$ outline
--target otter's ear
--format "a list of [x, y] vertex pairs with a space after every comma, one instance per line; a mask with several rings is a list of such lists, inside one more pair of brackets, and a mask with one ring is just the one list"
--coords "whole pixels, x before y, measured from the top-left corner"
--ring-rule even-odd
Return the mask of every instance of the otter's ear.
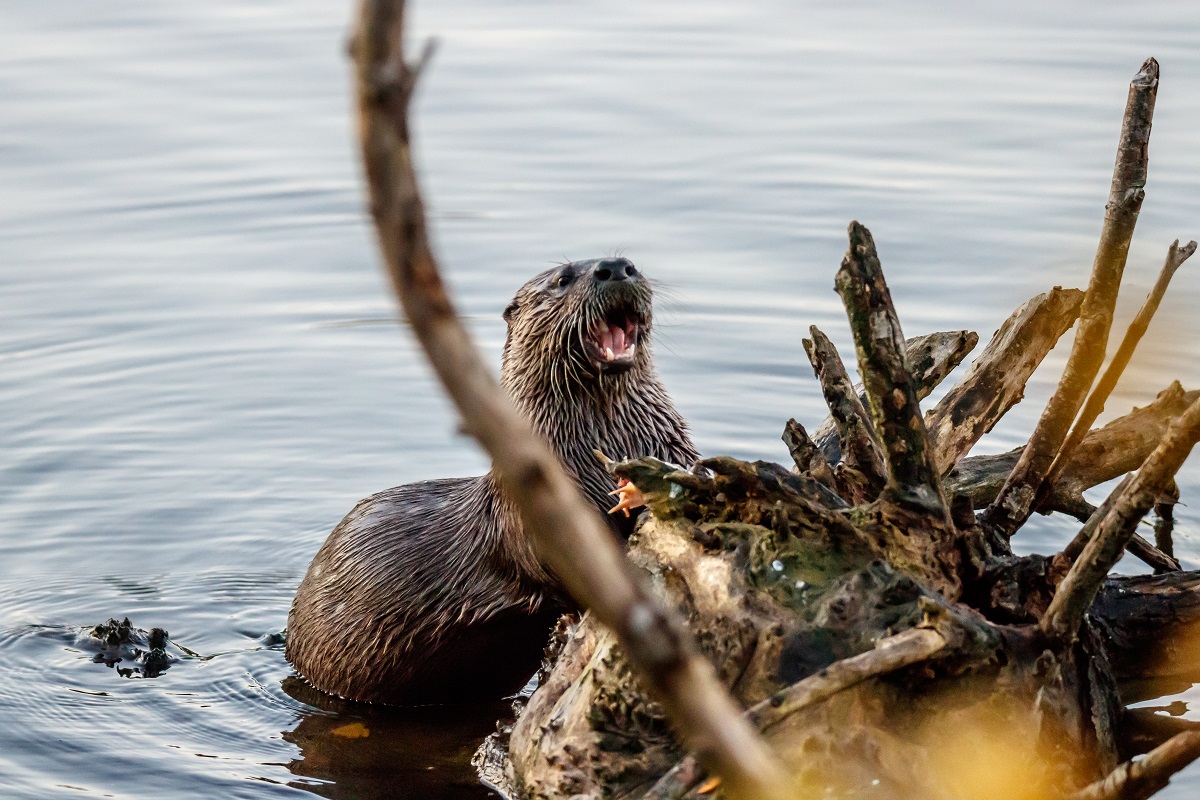
[[504, 320], [509, 323], [511, 323], [513, 315], [515, 314], [519, 307], [518, 301], [515, 298], [504, 310], [502, 315]]

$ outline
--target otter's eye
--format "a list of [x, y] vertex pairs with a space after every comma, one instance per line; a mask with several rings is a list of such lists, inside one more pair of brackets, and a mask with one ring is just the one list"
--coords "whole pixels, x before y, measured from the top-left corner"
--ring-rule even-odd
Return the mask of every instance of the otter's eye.
[[565, 272], [556, 279], [555, 285], [559, 288], [563, 288], [569, 285], [574, 281], [575, 275], [570, 272]]

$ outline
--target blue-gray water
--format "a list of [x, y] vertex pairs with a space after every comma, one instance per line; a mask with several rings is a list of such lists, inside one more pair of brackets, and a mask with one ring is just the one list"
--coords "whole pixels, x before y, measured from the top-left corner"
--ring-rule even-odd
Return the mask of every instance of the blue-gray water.
[[[291, 672], [274, 642], [302, 572], [327, 532], [360, 496], [409, 480], [483, 470], [394, 314], [362, 210], [342, 53], [349, 7], [321, 0], [183, 3], [49, 0], [0, 8], [0, 797], [173, 796], [485, 797], [464, 761], [495, 715], [393, 714], [327, 707], [282, 682]], [[985, 338], [1018, 303], [1054, 284], [1083, 285], [1094, 252], [1128, 80], [1148, 54], [1163, 63], [1149, 182], [1119, 314], [1131, 317], [1172, 239], [1200, 237], [1200, 59], [1192, 4], [986, 3], [699, 4], [678, 2], [508, 3], [417, 3], [413, 24], [442, 43], [418, 97], [419, 152], [442, 260], [484, 346], [498, 359], [501, 308], [519, 283], [552, 262], [621, 251], [670, 290], [660, 306], [659, 364], [704, 453], [786, 460], [778, 432], [789, 415], [815, 424], [824, 408], [799, 343], [814, 322], [852, 353], [832, 281], [852, 218], [873, 229], [907, 334], [970, 326]], [[1184, 266], [1110, 410], [1143, 404], [1175, 377], [1197, 387], [1197, 268]], [[72, 646], [76, 629], [115, 615], [162, 627], [194, 653], [156, 679], [125, 679]], [[1062, 363], [1059, 348], [1019, 406], [981, 447], [1006, 450], [1026, 437]], [[1200, 566], [1200, 467], [1184, 469], [1178, 547], [1187, 566]], [[1051, 519], [1022, 535], [1025, 547], [1048, 551], [1076, 526]], [[1183, 799], [1200, 788], [1200, 768], [1192, 767], [1163, 796]], [[1200, 719], [1200, 693], [1176, 696]]]

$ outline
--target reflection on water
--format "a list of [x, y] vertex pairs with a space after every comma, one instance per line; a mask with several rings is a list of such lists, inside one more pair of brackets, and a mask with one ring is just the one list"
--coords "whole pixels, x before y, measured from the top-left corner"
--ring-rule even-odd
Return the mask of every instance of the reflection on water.
[[331, 797], [372, 797], [423, 798], [433, 796], [448, 798], [479, 798], [496, 796], [479, 785], [470, 758], [483, 739], [495, 730], [496, 721], [511, 713], [511, 707], [502, 702], [478, 707], [437, 707], [410, 709], [391, 709], [336, 700], [313, 689], [298, 676], [284, 679], [282, 688], [293, 700], [327, 713], [311, 713], [300, 719], [294, 729], [283, 734], [284, 739], [298, 747], [300, 756], [288, 764], [288, 769], [298, 776], [329, 782], [325, 787], [307, 784], [315, 793]]
[[[409, 480], [481, 472], [484, 462], [463, 440], [388, 300], [362, 212], [341, 50], [349, 8], [315, 0], [185, 4], [60, 1], [0, 9], [0, 409], [0, 783], [5, 797], [174, 796], [486, 797], [466, 766], [470, 749], [493, 725], [498, 710], [398, 712], [327, 704], [290, 678], [278, 640], [296, 584], [326, 533], [360, 496]], [[972, 326], [985, 338], [1016, 305], [1052, 285], [1084, 283], [1102, 214], [1127, 80], [1148, 54], [1163, 63], [1149, 181], [1118, 323], [1134, 314], [1172, 238], [1198, 238], [1200, 58], [1188, 4], [983, 3], [697, 4], [650, 2], [492, 4], [417, 2], [414, 23], [443, 42], [419, 96], [418, 141], [441, 250], [462, 306], [494, 361], [499, 359], [500, 311], [515, 288], [550, 262], [622, 251], [667, 289], [659, 294], [657, 358], [703, 452], [783, 460], [782, 421], [820, 419], [824, 406], [798, 344], [809, 324], [821, 325], [844, 353], [853, 351], [832, 280], [852, 217], [872, 227], [907, 334]], [[1199, 290], [1185, 265], [1109, 407], [1114, 414], [1147, 402], [1173, 379], [1196, 387]], [[156, 679], [124, 680], [75, 642], [80, 629], [121, 618], [170, 631], [178, 661]], [[1020, 404], [982, 446], [995, 453], [1024, 440], [1063, 360], [1054, 352]], [[1047, 519], [1023, 537], [1023, 547], [1046, 551], [1078, 528], [1071, 520]], [[1180, 507], [1176, 550], [1188, 567], [1200, 564], [1196, 511]], [[1181, 682], [1155, 703], [1200, 719], [1194, 688]], [[1163, 795], [1187, 798], [1200, 782], [1194, 766]], [[1180, 476], [1184, 500], [1200, 497], [1200, 471], [1193, 464]]]

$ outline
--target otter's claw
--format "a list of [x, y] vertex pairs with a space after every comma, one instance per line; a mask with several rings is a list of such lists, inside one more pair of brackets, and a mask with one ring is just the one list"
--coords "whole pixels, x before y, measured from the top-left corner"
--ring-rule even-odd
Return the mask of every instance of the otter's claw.
[[623, 512], [626, 517], [630, 517], [630, 509], [641, 507], [645, 505], [645, 499], [640, 490], [627, 479], [621, 478], [618, 483], [618, 488], [608, 494], [617, 495], [619, 498], [616, 506], [609, 510], [609, 515], [619, 511]]

